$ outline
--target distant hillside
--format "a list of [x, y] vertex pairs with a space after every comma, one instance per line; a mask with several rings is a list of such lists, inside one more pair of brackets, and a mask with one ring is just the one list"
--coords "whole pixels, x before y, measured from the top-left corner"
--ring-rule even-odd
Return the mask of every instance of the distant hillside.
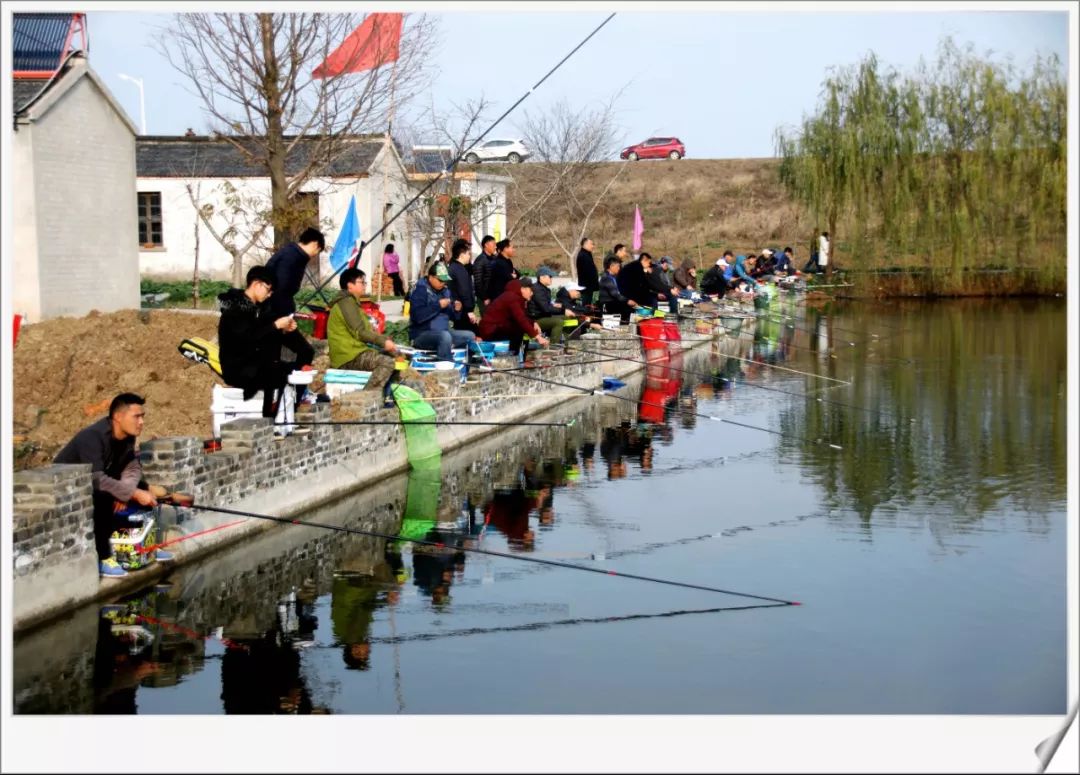
[[[797, 259], [805, 261], [815, 224], [801, 216], [778, 182], [778, 159], [754, 159], [706, 160], [686, 159], [630, 162], [589, 221], [588, 235], [596, 242], [598, 258], [617, 242], [631, 244], [635, 204], [641, 208], [644, 225], [643, 246], [655, 256], [693, 257], [701, 267], [713, 262], [725, 248], [738, 252], [757, 252], [763, 247], [795, 246]], [[547, 232], [534, 225], [515, 231], [518, 248], [517, 260], [526, 267], [554, 261], [568, 269], [566, 256]], [[590, 203], [618, 170], [619, 161], [602, 165], [582, 196]], [[527, 190], [530, 177], [537, 175], [540, 165], [527, 163], [509, 169]], [[511, 228], [524, 206], [511, 188], [508, 205]], [[562, 240], [569, 240], [576, 231], [572, 225], [555, 223]]]

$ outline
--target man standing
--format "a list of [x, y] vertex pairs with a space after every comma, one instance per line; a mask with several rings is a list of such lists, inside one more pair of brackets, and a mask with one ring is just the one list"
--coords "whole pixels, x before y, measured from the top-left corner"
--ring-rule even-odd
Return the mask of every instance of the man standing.
[[[319, 230], [309, 227], [302, 232], [297, 242], [285, 246], [272, 255], [266, 266], [273, 278], [274, 295], [270, 302], [270, 313], [274, 319], [289, 315], [296, 311], [294, 297], [299, 291], [309, 262], [325, 250], [325, 237]], [[293, 339], [287, 346], [295, 355], [295, 359], [298, 368], [304, 364], [310, 364], [314, 357], [314, 351], [302, 335]]]
[[534, 320], [540, 328], [547, 336], [553, 345], [559, 345], [562, 340], [564, 324], [566, 317], [575, 317], [573, 311], [564, 308], [560, 303], [552, 301], [550, 290], [555, 273], [552, 269], [542, 265], [537, 272], [537, 281], [532, 287], [532, 298], [528, 299], [526, 307], [529, 317]]
[[439, 359], [445, 361], [453, 361], [452, 349], [456, 347], [468, 347], [477, 337], [472, 331], [450, 330], [450, 323], [461, 315], [462, 303], [453, 299], [448, 284], [451, 278], [444, 265], [436, 260], [428, 268], [426, 277], [419, 280], [410, 297], [410, 320], [409, 335], [413, 346], [419, 349], [435, 350]]
[[250, 400], [258, 391], [263, 391], [263, 417], [274, 417], [275, 392], [284, 388], [293, 369], [310, 364], [311, 359], [294, 362], [281, 361], [282, 345], [298, 353], [301, 349], [298, 339], [313, 356], [313, 350], [303, 339], [292, 316], [287, 314], [275, 318], [267, 302], [275, 290], [274, 277], [265, 266], [254, 266], [247, 273], [245, 290], [232, 288], [218, 296], [221, 313], [218, 329], [218, 336], [222, 374], [227, 385], [243, 389], [243, 400]]
[[[93, 515], [95, 542], [99, 560], [99, 572], [102, 577], [122, 577], [128, 574], [115, 560], [109, 539], [114, 531], [131, 526], [126, 515], [117, 514], [129, 506], [148, 508], [156, 506], [157, 501], [142, 478], [142, 472], [136, 441], [143, 429], [145, 416], [143, 398], [133, 393], [121, 393], [111, 401], [108, 416], [78, 432], [57, 455], [53, 462], [61, 464], [90, 464], [93, 493]], [[159, 549], [155, 555], [158, 560], [172, 560], [172, 554]]]
[[476, 298], [479, 302], [481, 315], [486, 307], [489, 297], [487, 290], [490, 277], [491, 265], [496, 249], [496, 241], [492, 235], [485, 235], [481, 242], [481, 253], [473, 260], [472, 269], [473, 286]]
[[461, 314], [454, 324], [455, 330], [466, 330], [475, 333], [478, 318], [475, 312], [476, 300], [471, 268], [469, 264], [471, 258], [470, 251], [471, 245], [465, 238], [458, 238], [452, 245], [450, 262], [448, 268], [451, 279], [450, 285], [453, 298], [461, 303]]
[[506, 238], [498, 242], [496, 246], [496, 254], [490, 266], [490, 277], [486, 291], [489, 303], [502, 294], [509, 281], [518, 277], [518, 273], [514, 267], [512, 260], [515, 254], [515, 248], [510, 239]]
[[593, 255], [594, 243], [590, 238], [586, 237], [581, 240], [580, 247], [576, 260], [577, 284], [582, 285], [581, 297], [585, 305], [592, 304], [595, 292], [599, 291], [599, 276]]
[[396, 344], [392, 339], [375, 331], [360, 302], [368, 293], [365, 272], [356, 268], [344, 269], [339, 278], [339, 285], [345, 294], [332, 305], [327, 326], [327, 338], [331, 368], [367, 371], [372, 372], [364, 390], [385, 390], [395, 371], [394, 359], [391, 354], [396, 351]]

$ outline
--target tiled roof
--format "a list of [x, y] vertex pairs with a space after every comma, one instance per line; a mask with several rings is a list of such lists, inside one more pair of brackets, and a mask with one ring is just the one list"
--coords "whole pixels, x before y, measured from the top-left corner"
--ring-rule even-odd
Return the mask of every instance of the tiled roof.
[[[268, 176], [265, 167], [249, 163], [237, 148], [225, 140], [209, 137], [175, 137], [153, 136], [137, 138], [136, 147], [136, 164], [138, 177], [216, 177], [235, 178]], [[316, 175], [328, 177], [349, 177], [367, 174], [376, 156], [383, 147], [383, 139], [379, 137], [359, 137], [343, 141], [332, 161], [317, 171]], [[306, 167], [315, 143], [311, 141], [301, 141], [286, 162], [286, 175], [296, 175]]]

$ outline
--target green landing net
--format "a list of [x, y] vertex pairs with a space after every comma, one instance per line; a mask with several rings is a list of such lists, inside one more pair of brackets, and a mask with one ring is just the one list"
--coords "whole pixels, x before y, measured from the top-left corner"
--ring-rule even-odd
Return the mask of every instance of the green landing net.
[[[436, 419], [435, 410], [424, 400], [422, 395], [415, 390], [403, 385], [393, 385], [392, 394], [399, 411], [406, 438], [407, 456], [412, 468], [440, 469], [441, 451], [437, 437], [437, 426], [431, 423]], [[419, 421], [426, 423], [422, 425], [412, 424]]]

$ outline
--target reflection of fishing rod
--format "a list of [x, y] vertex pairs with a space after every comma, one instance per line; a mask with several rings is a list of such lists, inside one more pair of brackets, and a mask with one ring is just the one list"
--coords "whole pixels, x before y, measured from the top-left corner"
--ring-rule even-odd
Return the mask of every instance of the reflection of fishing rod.
[[[851, 382], [809, 372], [802, 371], [769, 363], [742, 358], [732, 355], [724, 355], [726, 357], [761, 366], [777, 369], [801, 375], [834, 382], [845, 385], [850, 385]], [[646, 341], [669, 341], [653, 337], [648, 337], [636, 334], [629, 334], [629, 336]]]
[[361, 426], [396, 425], [410, 426], [421, 425], [478, 426], [514, 427], [521, 426], [560, 427], [568, 427], [574, 424], [573, 420], [566, 422], [534, 422], [464, 421], [436, 420], [404, 420], [382, 421], [298, 421], [294, 420], [289, 422], [275, 422], [271, 425], [280, 426], [286, 425], [293, 426], [344, 426], [357, 425]]
[[[659, 366], [677, 372], [706, 379], [718, 379], [731, 384], [743, 384], [749, 387], [804, 398], [810, 398], [821, 403], [826, 403], [857, 410], [875, 413], [880, 413], [880, 410], [872, 409], [809, 395], [809, 394], [769, 387], [750, 382], [737, 383], [733, 380], [711, 374], [707, 374], [673, 366], [661, 362], [641, 360], [622, 356], [622, 360], [648, 366]], [[587, 353], [592, 352], [575, 346], [574, 351]]]
[[[738, 592], [720, 588], [615, 571], [610, 569], [597, 568], [526, 555], [501, 552], [494, 550], [458, 545], [457, 550], [588, 572], [685, 588], [738, 596], [753, 599], [762, 600], [782, 605], [800, 605], [800, 603], [771, 597]], [[410, 538], [336, 525], [268, 515], [220, 507], [196, 505], [193, 501], [189, 501], [187, 508], [266, 520], [291, 525], [314, 527], [394, 541], [403, 541], [416, 545], [429, 546], [441, 549], [448, 548], [444, 542]]]
[[[523, 373], [513, 373], [509, 375], [581, 391], [584, 394], [607, 396], [639, 406], [647, 406], [681, 413], [728, 424], [760, 431], [808, 443], [822, 444], [827, 443], [820, 439], [814, 439], [786, 434], [776, 430], [693, 411], [681, 407], [642, 401], [620, 395], [604, 389], [594, 388], [586, 388], [571, 384], [546, 379]], [[828, 443], [829, 447], [839, 450], [843, 448], [839, 445]], [[495, 374], [502, 374], [507, 373], [496, 369]]]

